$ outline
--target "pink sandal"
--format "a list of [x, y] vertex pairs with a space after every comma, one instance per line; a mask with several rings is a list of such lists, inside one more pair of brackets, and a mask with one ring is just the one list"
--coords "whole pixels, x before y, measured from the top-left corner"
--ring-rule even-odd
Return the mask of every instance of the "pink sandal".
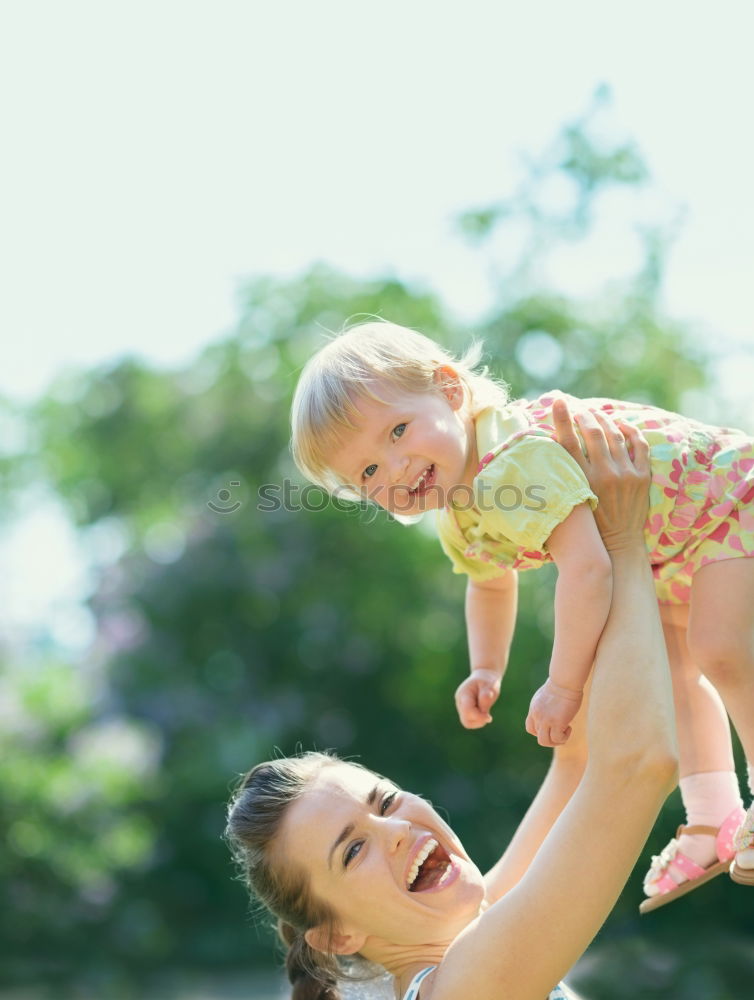
[[[658, 856], [653, 857], [651, 867], [644, 881], [644, 890], [646, 894], [651, 886], [656, 891], [643, 901], [639, 907], [640, 913], [645, 913], [660, 907], [689, 892], [713, 878], [728, 871], [735, 854], [734, 835], [741, 825], [745, 815], [743, 809], [736, 807], [718, 829], [707, 825], [679, 826], [676, 835], [676, 839], [682, 834], [708, 834], [716, 837], [716, 849], [718, 860], [706, 868], [702, 868], [678, 849], [678, 840], [673, 838]], [[667, 871], [671, 865], [686, 878], [678, 884]]]
[[[754, 851], [754, 802], [749, 808], [734, 837], [733, 844], [736, 855], [745, 851], [750, 852]], [[754, 885], [754, 867], [743, 867], [735, 856], [730, 868], [731, 878], [738, 883], [748, 885]]]

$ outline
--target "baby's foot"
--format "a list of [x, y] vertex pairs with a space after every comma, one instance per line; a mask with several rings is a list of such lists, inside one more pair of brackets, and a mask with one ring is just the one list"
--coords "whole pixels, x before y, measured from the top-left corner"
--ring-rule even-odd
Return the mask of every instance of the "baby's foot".
[[644, 881], [644, 891], [648, 898], [640, 905], [640, 911], [645, 912], [671, 901], [727, 870], [729, 863], [734, 856], [733, 836], [744, 816], [742, 809], [735, 808], [719, 828], [699, 825], [679, 827], [676, 838], [665, 847], [659, 856], [653, 858], [651, 867]]
[[682, 831], [686, 828], [680, 827], [676, 837], [669, 842], [658, 856], [652, 857], [652, 864], [644, 880], [644, 892], [649, 897], [665, 894], [687, 881], [694, 878], [717, 860], [714, 834], [688, 834]]
[[736, 866], [747, 871], [751, 871], [754, 877], [754, 803], [752, 803], [734, 837], [734, 846], [736, 851], [735, 862]]
[[[677, 838], [678, 850], [689, 858], [700, 867], [706, 869], [712, 864], [718, 861], [716, 846], [717, 830], [713, 833], [693, 833], [684, 832]], [[686, 880], [686, 876], [674, 865], [670, 866], [669, 873], [677, 884]]]

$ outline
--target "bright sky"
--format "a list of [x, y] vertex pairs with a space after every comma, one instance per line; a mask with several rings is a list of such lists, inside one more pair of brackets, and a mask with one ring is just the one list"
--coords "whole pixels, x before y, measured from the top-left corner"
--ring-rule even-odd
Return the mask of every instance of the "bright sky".
[[[670, 206], [686, 206], [686, 221], [669, 276], [667, 302], [673, 314], [699, 319], [725, 339], [752, 336], [748, 302], [754, 256], [754, 144], [751, 126], [753, 5], [747, 0], [720, 0], [714, 5], [677, 0], [609, 4], [601, 0], [438, 3], [434, 0], [276, 0], [121, 0], [20, 0], [3, 4], [0, 28], [0, 90], [4, 138], [1, 201], [4, 285], [0, 323], [6, 347], [0, 372], [0, 391], [23, 397], [39, 392], [62, 365], [92, 363], [133, 349], [163, 363], [183, 359], [234, 324], [239, 283], [250, 274], [299, 272], [319, 258], [360, 274], [388, 269], [426, 279], [460, 310], [473, 314], [487, 294], [482, 265], [451, 230], [457, 212], [510, 192], [522, 152], [537, 152], [565, 120], [583, 111], [596, 85], [606, 80], [614, 93], [614, 120], [638, 141]], [[626, 257], [620, 233], [588, 267], [564, 267], [567, 290], [580, 292], [599, 258], [603, 278]]]
[[[240, 283], [253, 274], [295, 275], [320, 259], [359, 275], [389, 271], [431, 284], [461, 315], [476, 316], [489, 300], [485, 266], [452, 229], [457, 213], [508, 194], [519, 175], [521, 153], [539, 151], [565, 121], [583, 112], [597, 84], [607, 82], [615, 95], [611, 119], [638, 142], [654, 175], [656, 200], [668, 215], [683, 208], [686, 217], [667, 278], [666, 309], [710, 332], [718, 349], [723, 392], [740, 403], [754, 382], [754, 363], [740, 352], [754, 343], [749, 302], [754, 260], [754, 142], [751, 129], [753, 6], [748, 0], [636, 0], [632, 3], [465, 0], [461, 5], [427, 0], [258, 0], [22, 0], [0, 6], [0, 101], [4, 146], [0, 200], [2, 275], [0, 392], [21, 399], [33, 397], [66, 365], [89, 365], [134, 350], [159, 363], [180, 363], [235, 324]], [[618, 208], [601, 225], [598, 252], [560, 254], [551, 278], [570, 294], [587, 293], [630, 266], [635, 238]]]

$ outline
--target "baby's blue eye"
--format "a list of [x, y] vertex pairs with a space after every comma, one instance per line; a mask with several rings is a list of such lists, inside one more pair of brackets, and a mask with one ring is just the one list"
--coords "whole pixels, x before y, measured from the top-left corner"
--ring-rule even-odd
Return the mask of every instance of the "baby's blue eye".
[[393, 429], [393, 435], [400, 438], [405, 431], [406, 427], [406, 423], [402, 423], [398, 425]]
[[377, 469], [377, 464], [371, 464], [365, 469], [363, 474], [364, 478], [368, 478], [372, 477], [375, 473]]

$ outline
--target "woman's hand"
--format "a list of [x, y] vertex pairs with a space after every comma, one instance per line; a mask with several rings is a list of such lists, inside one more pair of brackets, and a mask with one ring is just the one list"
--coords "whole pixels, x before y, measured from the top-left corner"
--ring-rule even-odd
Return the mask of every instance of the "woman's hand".
[[[559, 399], [553, 403], [552, 413], [557, 439], [582, 469], [599, 500], [594, 516], [607, 551], [616, 551], [643, 539], [643, 529], [647, 514], [650, 476], [649, 446], [640, 431], [631, 424], [617, 424], [601, 412], [583, 411], [572, 418], [565, 400]], [[574, 428], [574, 420], [578, 426], [586, 449], [586, 456]]]

